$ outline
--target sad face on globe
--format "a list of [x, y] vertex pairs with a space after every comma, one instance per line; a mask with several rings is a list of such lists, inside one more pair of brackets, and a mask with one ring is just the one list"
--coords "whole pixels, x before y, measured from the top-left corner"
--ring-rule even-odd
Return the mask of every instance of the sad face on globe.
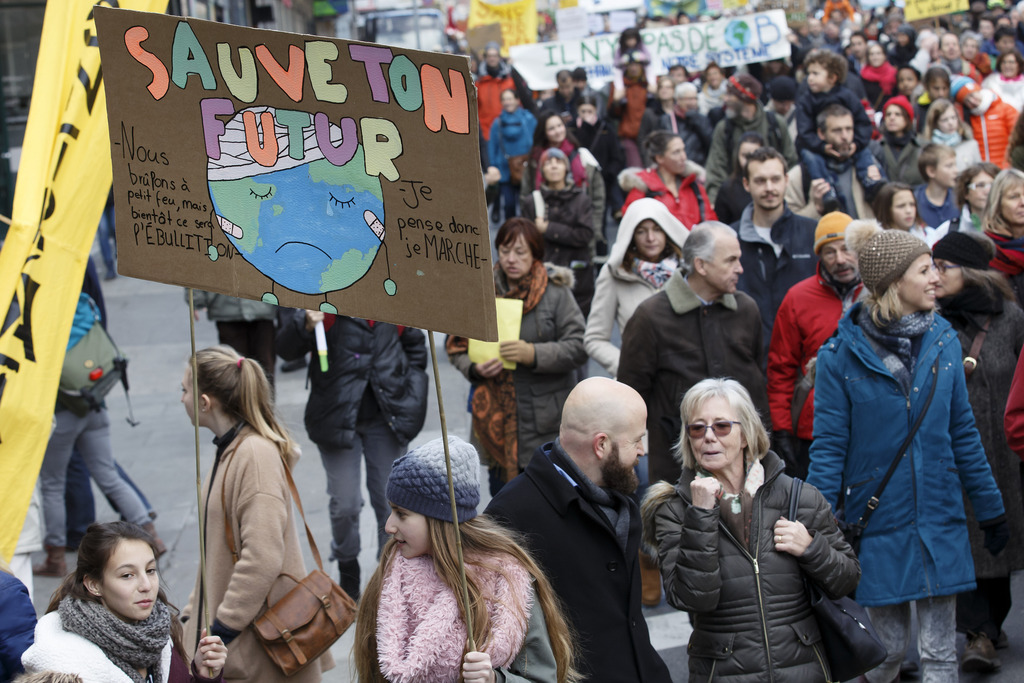
[[[235, 113], [220, 140], [221, 158], [208, 160], [208, 184], [219, 226], [243, 258], [277, 285], [306, 294], [322, 294], [347, 288], [367, 274], [384, 242], [384, 206], [380, 179], [366, 174], [363, 149], [360, 145], [347, 163], [338, 167], [326, 159], [318, 146], [312, 126], [302, 129], [302, 153], [290, 154], [288, 129], [276, 123], [271, 141], [263, 131], [262, 150], [272, 149], [276, 139], [277, 157], [271, 166], [256, 162], [246, 145], [254, 143], [251, 129], [247, 138], [243, 116], [246, 111], [255, 112], [256, 119], [268, 124], [270, 108], [257, 107]], [[331, 125], [331, 141], [337, 145], [342, 139], [340, 128]], [[388, 294], [394, 294], [394, 282], [389, 279], [383, 284]], [[269, 291], [262, 299], [277, 304], [277, 296]]]

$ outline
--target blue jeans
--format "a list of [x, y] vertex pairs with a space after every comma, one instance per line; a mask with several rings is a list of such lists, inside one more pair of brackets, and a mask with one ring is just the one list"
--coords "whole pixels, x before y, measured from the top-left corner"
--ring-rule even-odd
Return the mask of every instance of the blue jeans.
[[150, 521], [146, 507], [140, 497], [118, 474], [111, 450], [109, 418], [107, 410], [91, 411], [81, 418], [66, 410], [55, 411], [55, 427], [48, 443], [39, 476], [40, 488], [42, 493], [45, 528], [44, 543], [49, 546], [66, 547], [66, 518], [65, 495], [68, 467], [73, 447], [80, 452], [90, 474], [100, 488], [113, 502], [115, 507], [127, 521], [141, 525]]
[[865, 675], [870, 683], [890, 683], [898, 678], [899, 670], [909, 643], [911, 627], [911, 603], [916, 608], [918, 623], [918, 649], [921, 656], [921, 683], [957, 683], [959, 678], [956, 648], [956, 595], [941, 597], [927, 598], [901, 604], [867, 608], [870, 619], [887, 651], [887, 658], [883, 663]]
[[99, 223], [97, 236], [107, 276], [116, 275], [116, 239], [114, 209], [113, 205], [109, 204], [104, 210]]
[[327, 478], [327, 490], [329, 497], [329, 513], [332, 530], [332, 559], [342, 562], [356, 560], [361, 549], [359, 526], [360, 511], [364, 503], [360, 490], [360, 464], [365, 458], [367, 487], [377, 522], [378, 553], [389, 536], [383, 529], [391, 510], [386, 495], [386, 484], [394, 461], [406, 451], [382, 415], [356, 424], [354, 440], [350, 447], [338, 449], [318, 446]]
[[[839, 190], [836, 176], [829, 167], [825, 157], [806, 149], [800, 149], [800, 156], [801, 162], [809, 173], [811, 178], [821, 178], [827, 181], [837, 193], [839, 199], [847, 213], [854, 215], [855, 209], [852, 198], [844, 197]], [[868, 148], [858, 150], [852, 158], [857, 179], [863, 188], [867, 189], [880, 182], [885, 182], [885, 173], [881, 166], [875, 159]], [[874, 181], [867, 178], [868, 168], [873, 165], [877, 167], [883, 181]]]
[[[91, 487], [89, 470], [77, 449], [73, 449], [67, 472], [65, 493], [66, 529], [66, 543], [69, 548], [77, 548], [89, 525], [96, 521], [94, 498]], [[148, 513], [152, 512], [152, 506], [144, 494], [120, 465], [115, 460], [114, 465], [118, 475], [132, 488], [142, 501]], [[119, 512], [116, 502], [110, 496], [106, 496], [108, 503], [114, 510]]]
[[504, 206], [504, 220], [507, 220], [518, 215], [519, 203], [520, 187], [512, 184], [508, 182], [503, 181], [499, 183], [501, 201]]

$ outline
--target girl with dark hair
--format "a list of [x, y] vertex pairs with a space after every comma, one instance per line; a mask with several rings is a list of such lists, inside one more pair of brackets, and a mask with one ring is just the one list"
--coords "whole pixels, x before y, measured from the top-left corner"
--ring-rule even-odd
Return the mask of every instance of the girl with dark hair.
[[[453, 486], [467, 582], [468, 604], [463, 597], [443, 445], [439, 438], [418, 447], [396, 461], [386, 486], [392, 512], [386, 527], [391, 537], [361, 600], [356, 626], [354, 659], [359, 680], [368, 683], [427, 681], [440, 683], [505, 681], [509, 683], [572, 683], [580, 678], [573, 666], [574, 644], [570, 630], [550, 582], [513, 533], [488, 518], [476, 516], [479, 502], [479, 455], [471, 445], [455, 437], [448, 438]], [[471, 615], [474, 650], [467, 652], [468, 630], [465, 615]]]
[[221, 680], [228, 650], [218, 635], [199, 638], [190, 669], [176, 609], [168, 601], [159, 581], [155, 546], [152, 536], [137, 525], [125, 521], [91, 525], [80, 542], [76, 570], [66, 576], [54, 594], [45, 614], [38, 622], [34, 644], [21, 656], [26, 672], [55, 671], [78, 674], [84, 683], [208, 683]]
[[[287, 678], [265, 653], [251, 625], [267, 606], [276, 602], [296, 585], [291, 577], [306, 576], [285, 468], [292, 468], [300, 455], [298, 448], [275, 413], [269, 385], [258, 362], [240, 356], [230, 347], [218, 346], [197, 351], [198, 413], [194, 408], [192, 368], [186, 369], [181, 385], [181, 401], [190, 421], [213, 432], [217, 452], [210, 472], [203, 483], [201, 505], [204, 510], [206, 583], [202, 584], [198, 576], [187, 610], [185, 643], [198, 639], [199, 616], [209, 609], [212, 633], [221, 637], [230, 650], [224, 679], [258, 682], [320, 682], [322, 671], [334, 665], [329, 652]], [[228, 528], [234, 541], [229, 541]]]
[[885, 184], [879, 191], [872, 204], [872, 210], [878, 222], [884, 229], [908, 232], [930, 245], [933, 240], [934, 230], [923, 223], [918, 211], [917, 202], [912, 189], [909, 185], [899, 182], [891, 182]]
[[540, 188], [543, 181], [540, 160], [542, 154], [549, 149], [554, 148], [560, 149], [570, 161], [569, 166], [574, 185], [582, 190], [590, 199], [594, 216], [604, 216], [606, 187], [602, 177], [600, 164], [586, 147], [582, 147], [573, 133], [567, 128], [561, 115], [551, 110], [544, 110], [538, 116], [530, 155], [523, 175], [520, 191], [520, 198], [531, 195], [534, 190]]
[[557, 437], [564, 403], [575, 383], [575, 371], [587, 361], [583, 345], [584, 318], [571, 292], [572, 278], [568, 269], [544, 263], [544, 238], [533, 222], [525, 218], [513, 218], [501, 225], [495, 239], [498, 256], [494, 271], [495, 293], [498, 298], [522, 300], [522, 316], [519, 339], [499, 342], [498, 357], [482, 362], [470, 360], [468, 339], [454, 336], [447, 338], [446, 348], [450, 361], [472, 384], [472, 420], [473, 436], [489, 469], [492, 495], [525, 468], [537, 447]]
[[1003, 498], [1009, 530], [1009, 540], [1003, 552], [993, 556], [985, 547], [985, 537], [972, 510], [968, 510], [968, 524], [977, 588], [957, 595], [957, 630], [969, 635], [962, 659], [964, 671], [994, 671], [999, 665], [993, 644], [1006, 637], [1001, 628], [1011, 609], [1010, 573], [1024, 567], [1024, 510], [1020, 483], [1020, 461], [1007, 444], [1003, 416], [1016, 366], [1024, 343], [1024, 313], [1016, 304], [1012, 290], [1002, 275], [988, 266], [996, 252], [992, 240], [976, 232], [952, 232], [934, 244], [933, 257], [940, 278], [936, 294], [942, 316], [952, 324], [964, 355], [963, 367], [968, 374], [967, 392], [988, 462]]
[[[579, 98], [577, 109], [576, 134], [580, 147], [588, 150], [599, 165], [604, 188], [607, 208], [613, 213], [621, 211], [623, 197], [615, 179], [625, 166], [625, 157], [616, 131], [600, 113], [601, 108], [595, 95], [584, 95]], [[605, 225], [605, 216], [594, 214], [594, 227], [600, 241], [604, 240], [603, 229]]]
[[764, 139], [760, 134], [754, 131], [749, 131], [741, 135], [738, 141], [736, 152], [736, 157], [732, 166], [733, 170], [729, 177], [722, 184], [716, 197], [714, 208], [719, 220], [730, 225], [740, 220], [744, 209], [753, 202], [750, 193], [744, 188], [743, 178], [747, 162], [747, 157], [755, 150], [764, 146]]

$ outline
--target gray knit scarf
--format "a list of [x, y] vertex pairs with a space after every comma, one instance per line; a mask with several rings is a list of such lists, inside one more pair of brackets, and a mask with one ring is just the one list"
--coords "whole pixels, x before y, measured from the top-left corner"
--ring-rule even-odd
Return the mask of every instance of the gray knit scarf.
[[154, 683], [163, 683], [162, 672], [159, 666], [161, 654], [169, 639], [171, 620], [170, 610], [164, 602], [156, 599], [153, 611], [147, 619], [139, 622], [130, 622], [122, 620], [100, 603], [66, 596], [59, 604], [58, 613], [64, 630], [78, 635], [92, 642], [102, 650], [108, 659], [136, 683], [145, 683], [145, 677], [140, 675], [136, 669], [154, 667], [153, 676]]
[[857, 322], [886, 368], [901, 385], [905, 395], [909, 395], [916, 359], [913, 347], [913, 340], [924, 334], [932, 325], [934, 318], [933, 312], [919, 311], [903, 317], [880, 328], [872, 321], [868, 307], [864, 306], [860, 311]]

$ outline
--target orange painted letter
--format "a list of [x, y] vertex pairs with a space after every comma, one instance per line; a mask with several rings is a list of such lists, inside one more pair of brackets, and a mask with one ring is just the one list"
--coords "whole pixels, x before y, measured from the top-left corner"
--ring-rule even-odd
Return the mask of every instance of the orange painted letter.
[[421, 79], [424, 103], [424, 121], [427, 128], [436, 133], [442, 129], [442, 119], [451, 133], [466, 134], [470, 133], [468, 99], [465, 82], [462, 73], [453, 69], [449, 69], [449, 79], [452, 85], [450, 92], [439, 69], [431, 65], [423, 65], [421, 69]]

